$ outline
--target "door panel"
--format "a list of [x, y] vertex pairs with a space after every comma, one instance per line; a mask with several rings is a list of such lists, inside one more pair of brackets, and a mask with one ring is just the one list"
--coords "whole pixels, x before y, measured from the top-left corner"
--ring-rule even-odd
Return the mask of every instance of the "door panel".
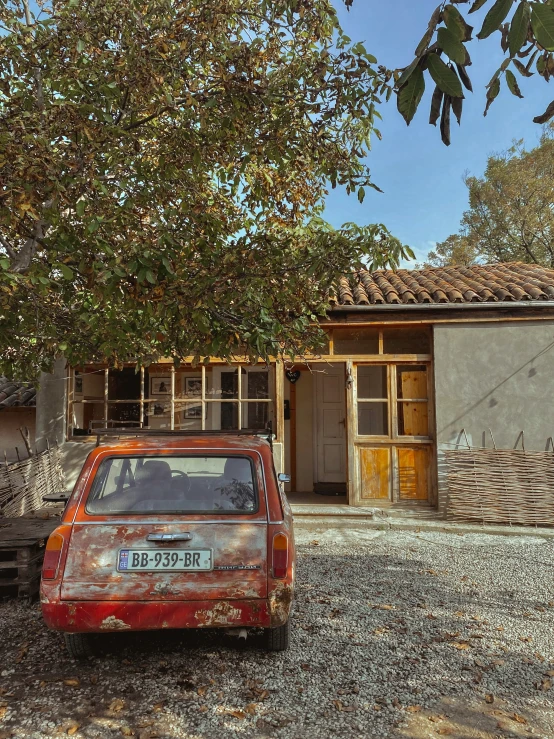
[[325, 366], [324, 371], [315, 374], [314, 392], [316, 426], [315, 435], [317, 449], [315, 482], [326, 483], [346, 483], [346, 434], [345, 379], [344, 365]]
[[388, 448], [360, 448], [359, 452], [361, 495], [362, 499], [384, 499], [388, 501], [390, 494], [391, 450]]
[[426, 447], [418, 448], [405, 448], [397, 447], [398, 463], [399, 495], [401, 500], [419, 500], [426, 501], [428, 498], [428, 483], [429, 451]]

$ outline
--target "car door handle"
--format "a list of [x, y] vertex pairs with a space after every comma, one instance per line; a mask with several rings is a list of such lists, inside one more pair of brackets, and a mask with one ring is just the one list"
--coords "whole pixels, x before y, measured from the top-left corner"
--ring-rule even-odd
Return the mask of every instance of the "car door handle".
[[166, 534], [151, 533], [147, 535], [147, 541], [156, 541], [160, 542], [173, 541], [189, 541], [193, 538], [191, 534], [187, 532], [184, 533]]

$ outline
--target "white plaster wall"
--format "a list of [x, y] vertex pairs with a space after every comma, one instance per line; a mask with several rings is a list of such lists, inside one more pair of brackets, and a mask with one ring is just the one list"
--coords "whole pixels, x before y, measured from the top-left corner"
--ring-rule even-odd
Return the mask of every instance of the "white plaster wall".
[[16, 408], [6, 408], [0, 412], [0, 462], [4, 462], [4, 451], [9, 462], [18, 460], [15, 447], [19, 449], [20, 458], [24, 459], [28, 456], [24, 442], [18, 428], [28, 427], [30, 434], [31, 443], [34, 444], [35, 435], [36, 413], [35, 408], [18, 407]]

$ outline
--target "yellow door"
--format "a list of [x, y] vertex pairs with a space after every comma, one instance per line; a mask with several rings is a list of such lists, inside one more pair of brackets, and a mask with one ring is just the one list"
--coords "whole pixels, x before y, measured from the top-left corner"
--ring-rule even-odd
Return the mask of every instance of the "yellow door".
[[398, 463], [399, 495], [401, 500], [420, 500], [425, 501], [428, 499], [429, 457], [429, 451], [427, 447], [417, 448], [407, 448], [397, 447]]
[[389, 499], [390, 495], [391, 450], [388, 448], [371, 448], [361, 447], [359, 453], [361, 496], [362, 499]]

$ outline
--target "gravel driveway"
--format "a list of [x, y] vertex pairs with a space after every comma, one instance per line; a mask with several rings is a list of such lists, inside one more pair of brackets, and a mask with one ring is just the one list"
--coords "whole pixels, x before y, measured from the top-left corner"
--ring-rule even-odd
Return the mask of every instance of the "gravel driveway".
[[246, 642], [214, 632], [102, 636], [106, 655], [80, 665], [67, 658], [61, 637], [44, 628], [38, 605], [28, 606], [13, 601], [0, 604], [0, 738], [70, 735], [79, 738], [135, 736], [139, 739], [199, 737], [457, 737], [465, 739], [514, 736], [554, 737], [554, 584], [554, 542], [541, 539], [444, 534], [330, 530], [322, 532], [297, 531], [299, 556], [298, 583], [292, 646], [288, 653], [268, 655], [261, 650], [259, 639], [250, 636]]

